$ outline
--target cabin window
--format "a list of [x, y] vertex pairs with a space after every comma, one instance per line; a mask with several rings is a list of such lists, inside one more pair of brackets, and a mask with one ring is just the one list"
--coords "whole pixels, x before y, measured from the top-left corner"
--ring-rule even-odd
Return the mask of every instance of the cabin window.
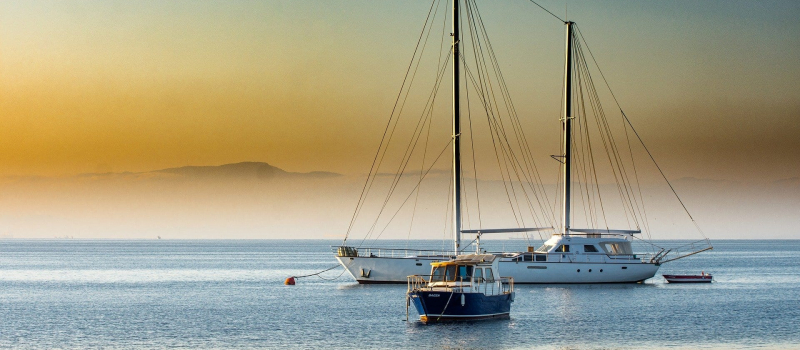
[[546, 261], [547, 256], [543, 254], [536, 254], [535, 257], [535, 261]]
[[455, 265], [450, 265], [446, 267], [445, 277], [445, 281], [454, 281], [456, 276], [456, 270], [457, 266]]
[[533, 261], [533, 255], [531, 254], [523, 254], [523, 259], [521, 260], [526, 261]]
[[472, 274], [473, 266], [469, 266], [459, 265], [458, 268], [458, 280], [468, 280], [470, 279]]
[[475, 268], [473, 278], [476, 283], [478, 283], [482, 282], [483, 273], [482, 275], [482, 273], [483, 269], [479, 268]]
[[554, 247], [554, 245], [550, 245], [544, 244], [546, 245], [543, 245], [536, 250], [536, 252], [547, 252]]
[[440, 282], [444, 281], [444, 276], [445, 268], [443, 267], [435, 267], [432, 274], [431, 278], [431, 282]]
[[598, 252], [597, 248], [593, 245], [584, 245], [584, 252], [587, 253], [594, 253]]
[[606, 253], [610, 255], [633, 255], [632, 251], [631, 246], [629, 242], [622, 242], [616, 243], [603, 243], [602, 246]]
[[485, 277], [486, 281], [491, 282], [495, 281], [494, 280], [492, 269], [486, 269], [485, 273]]
[[559, 252], [569, 252], [569, 245], [561, 245], [554, 251]]

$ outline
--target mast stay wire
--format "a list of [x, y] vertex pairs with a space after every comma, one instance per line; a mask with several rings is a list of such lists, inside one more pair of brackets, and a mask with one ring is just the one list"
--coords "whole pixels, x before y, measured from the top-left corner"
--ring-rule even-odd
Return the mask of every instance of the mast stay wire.
[[[424, 121], [429, 113], [426, 112], [430, 106], [432, 110], [436, 94], [441, 83], [450, 54], [448, 54], [439, 72], [432, 91], [414, 130], [412, 137], [409, 141], [402, 159], [394, 176], [388, 192], [385, 198], [382, 206], [375, 220], [362, 241], [359, 245], [360, 247], [373, 234], [378, 221], [402, 177], [404, 172], [410, 161], [422, 132], [420, 125], [424, 126]], [[428, 29], [428, 34], [423, 45], [423, 51], [418, 58], [416, 67], [412, 76], [412, 85], [421, 61], [419, 59], [422, 55], [427, 44], [431, 31], [433, 23], [431, 21], [431, 25]], [[401, 114], [410, 92], [410, 84], [397, 116]], [[387, 147], [383, 149], [383, 154], [379, 163], [379, 167], [388, 149], [388, 142]], [[390, 140], [399, 122], [399, 116], [397, 121], [394, 125], [390, 136]], [[376, 172], [374, 176], [377, 176], [377, 169]], [[426, 22], [425, 27], [428, 27]]]
[[397, 215], [402, 209], [404, 205], [411, 197], [414, 193], [419, 187], [423, 180], [433, 168], [433, 167], [444, 153], [453, 141], [448, 142], [439, 154], [431, 164], [431, 165], [425, 173], [425, 174], [416, 184], [414, 188], [400, 205], [398, 209], [395, 212], [375, 239], [376, 240], [383, 234]]
[[[533, 176], [533, 180], [526, 175], [526, 182], [531, 186], [531, 190], [536, 198], [540, 208], [549, 208], [548, 206], [541, 203], [538, 193], [541, 192], [544, 197], [545, 203], [550, 203], [547, 194], [542, 183], [541, 177], [532, 154], [530, 145], [527, 140], [518, 115], [500, 67], [499, 62], [495, 54], [484, 23], [479, 10], [475, 5], [475, 11], [476, 23], [481, 27], [481, 33], [484, 38], [491, 63], [507, 110], [518, 145], [522, 152], [522, 158], [525, 165], [524, 168], [515, 155], [514, 158], [520, 168], [525, 169]], [[555, 216], [554, 212], [550, 212], [549, 219], [543, 211], [543, 216], [553, 225], [555, 221]], [[510, 150], [514, 150], [508, 141], [508, 137], [503, 133], [505, 140]], [[518, 180], [522, 183], [522, 180], [517, 173]], [[532, 184], [538, 185], [538, 190]], [[473, 5], [476, 2], [472, 0]], [[541, 232], [539, 232], [540, 237], [541, 239]], [[532, 210], [532, 205], [529, 204]]]
[[[490, 40], [479, 10], [475, 5], [477, 21], [481, 28], [481, 32], [484, 36], [487, 48], [495, 74], [498, 78], [498, 82], [512, 123], [518, 142], [519, 146], [523, 152], [523, 157], [529, 172], [535, 176], [535, 183], [539, 185], [542, 192], [545, 197], [545, 201], [548, 202], [547, 194], [543, 187], [541, 177], [532, 154], [530, 145], [527, 140], [518, 115], [503, 75], [499, 67], [499, 62], [495, 54]], [[471, 0], [474, 4], [476, 0]]]
[[586, 45], [588, 51], [604, 82], [612, 96], [624, 119], [635, 135], [662, 176], [662, 177], [667, 183], [671, 190], [698, 231], [705, 239], [708, 239], [683, 202], [659, 165], [639, 134], [633, 126], [630, 120], [622, 109], [620, 104], [598, 64], [588, 44], [582, 34], [579, 28], [576, 26], [578, 34]]
[[[485, 108], [489, 114], [489, 121], [492, 127], [500, 138], [502, 147], [503, 159], [515, 160], [511, 162], [506, 161], [507, 165], [511, 165], [518, 180], [522, 180], [523, 176], [520, 176], [519, 170], [526, 169], [534, 176], [532, 180], [524, 171], [523, 173], [527, 181], [539, 203], [539, 208], [550, 208], [546, 205], [542, 205], [537, 189], [532, 184], [539, 185], [542, 195], [546, 196], [546, 191], [544, 191], [540, 180], [540, 176], [530, 155], [530, 151], [526, 149], [527, 141], [522, 130], [520, 127], [519, 120], [512, 103], [504, 80], [502, 74], [499, 70], [499, 64], [493, 51], [484, 25], [480, 17], [480, 13], [473, 1], [471, 7], [475, 7], [475, 11], [470, 11], [471, 19], [472, 38], [475, 43], [473, 50], [476, 50], [475, 56], [478, 57], [479, 80], [480, 84], [476, 83], [474, 76], [470, 77], [479, 92], [484, 96], [488, 90], [492, 91], [493, 84], [484, 82], [484, 80], [491, 80], [486, 69], [481, 69], [481, 65], [486, 66], [485, 59], [482, 59], [483, 55], [483, 49], [477, 50], [481, 45], [481, 40], [476, 33], [480, 33], [486, 43], [486, 50], [491, 61], [493, 70], [498, 79], [498, 83], [506, 108], [511, 119], [518, 146], [522, 149], [525, 167], [514, 154], [513, 148], [503, 127], [502, 118], [497, 118], [494, 114], [494, 107], [499, 105], [496, 101], [493, 105], [490, 100], [484, 99]], [[522, 186], [523, 193], [527, 198], [528, 205], [532, 212], [534, 220], [538, 222], [536, 213], [524, 187]], [[507, 170], [508, 174], [511, 175], [511, 170]], [[512, 192], [517, 192], [512, 187]], [[478, 86], [488, 86], [488, 89], [484, 87]], [[553, 218], [551, 211], [550, 218]], [[549, 199], [545, 201], [549, 204]], [[533, 171], [531, 164], [533, 162]], [[543, 216], [547, 218], [548, 214]]]
[[[503, 181], [502, 181], [506, 190], [506, 195], [509, 200], [513, 215], [517, 218], [517, 209], [516, 211], [512, 203], [516, 203], [519, 208], [518, 200], [512, 200], [512, 197], [516, 198], [515, 189], [512, 187], [509, 193], [507, 182], [509, 182], [513, 186], [513, 182], [511, 176], [511, 172], [508, 168], [508, 162], [506, 159], [516, 159], [513, 155], [509, 155], [506, 147], [502, 142], [501, 131], [498, 130], [497, 122], [492, 122], [493, 114], [489, 109], [484, 98], [483, 102], [487, 113], [487, 117], [490, 127], [493, 132], [491, 134], [496, 157]], [[465, 68], [470, 80], [477, 89], [478, 82], [476, 82], [474, 77], [469, 69]], [[532, 207], [532, 203], [523, 187], [523, 193], [525, 194], [530, 207]], [[518, 178], [521, 179], [513, 162], [511, 162], [512, 165]], [[500, 158], [504, 159], [505, 168], [506, 172], [503, 172], [504, 167], [500, 163]], [[517, 224], [521, 226], [524, 225], [517, 219]], [[534, 217], [534, 221], [538, 223], [535, 216]], [[499, 154], [498, 151], [498, 143], [499, 145]], [[506, 175], [509, 178], [506, 180]]]
[[[393, 179], [383, 204], [373, 224], [362, 241], [362, 243], [371, 236], [383, 211], [388, 203], [394, 191], [402, 178], [404, 172], [411, 159], [422, 132], [420, 126], [424, 127], [424, 121], [427, 117], [426, 111], [429, 105], [432, 110], [436, 94], [441, 83], [444, 73], [444, 68], [442, 68], [434, 85], [433, 90], [429, 96], [425, 106], [407, 146], [405, 152], [397, 170], [395, 171]], [[421, 58], [427, 45], [428, 40], [432, 31], [433, 21], [431, 19], [431, 24], [426, 37], [412, 77], [412, 85], [422, 59]], [[393, 127], [390, 139], [399, 124], [399, 117], [402, 113], [409, 95], [411, 85], [409, 85], [400, 110], [398, 113], [398, 118]], [[382, 160], [388, 150], [388, 142], [381, 159]], [[438, 13], [438, 6], [437, 10], [434, 14]]]
[[[486, 65], [480, 40], [478, 22], [476, 19], [476, 13], [479, 13], [477, 6], [474, 2], [467, 0], [466, 5], [468, 17], [468, 26], [470, 33], [470, 38], [472, 41], [472, 49], [475, 56], [476, 67], [480, 70], [481, 62], [484, 68]], [[509, 175], [509, 181], [512, 187], [512, 193], [514, 194], [515, 202], [520, 211], [520, 220], [522, 220], [522, 226], [525, 226], [525, 222], [522, 216], [522, 207], [520, 206], [513, 188], [513, 182], [510, 181], [510, 173], [506, 171]], [[488, 78], [488, 73], [484, 73], [487, 75], [487, 81], [480, 84], [483, 86], [490, 86], [491, 82]], [[465, 73], [469, 68], [466, 62], [466, 57], [462, 54], [462, 60], [464, 61]], [[527, 232], [525, 232], [525, 237], [529, 244], [530, 242], [530, 238]], [[488, 40], [488, 39], [484, 31], [484, 40]], [[481, 89], [480, 92], [485, 94], [485, 90]], [[514, 209], [512, 204], [511, 209], [513, 213]], [[508, 197], [508, 192], [506, 188], [506, 194]], [[486, 70], [484, 69], [480, 71], [486, 72]], [[509, 196], [509, 204], [511, 200]], [[483, 227], [482, 223], [479, 227]], [[482, 77], [484, 75], [478, 74]], [[534, 216], [534, 220], [535, 222], [535, 213]]]
[[[608, 124], [590, 75], [585, 64], [582, 53], [580, 43], [576, 40], [574, 42], [578, 81], [577, 88], [580, 90], [577, 96], [580, 100], [581, 111], [585, 117], [583, 121], [586, 132], [586, 139], [588, 143], [589, 157], [591, 162], [593, 175], [597, 188], [598, 199], [600, 199], [600, 208], [603, 213], [604, 220], [608, 229], [608, 226], [599, 188], [599, 182], [597, 178], [597, 172], [589, 134], [588, 119], [588, 114], [585, 105], [585, 100], [584, 95], [588, 96], [589, 102], [608, 161], [614, 176], [616, 187], [625, 212], [626, 221], [630, 219], [629, 210], [638, 229], [639, 226], [630, 196], [625, 197], [625, 194], [629, 194], [628, 185], [626, 181], [624, 165], [619, 161], [618, 152], [611, 130]], [[626, 190], [624, 194], [622, 187]], [[630, 227], [630, 220], [628, 224]], [[585, 95], [584, 88], [586, 89]]]
[[589, 84], [587, 86], [589, 93], [590, 100], [600, 136], [607, 154], [609, 162], [616, 180], [618, 192], [627, 216], [630, 209], [630, 214], [636, 225], [637, 229], [640, 228], [640, 221], [636, 213], [635, 207], [638, 207], [638, 201], [635, 195], [632, 195], [632, 184], [618, 147], [605, 114], [587, 64], [581, 48], [580, 42], [576, 41], [580, 67]]
[[[425, 142], [425, 146], [420, 167], [420, 182], [422, 179], [425, 166], [425, 162], [429, 145], [430, 135], [432, 127], [433, 117], [433, 107], [429, 111], [428, 127]], [[444, 44], [444, 39], [446, 30], [447, 18], [446, 12], [442, 21], [442, 31], [440, 37], [439, 53], [436, 67], [438, 73], [439, 68], [442, 64], [442, 55]], [[407, 248], [412, 233], [414, 220], [420, 192], [418, 188], [416, 195], [409, 225], [409, 230], [406, 241]], [[445, 8], [449, 8], [449, 0], [445, 0]], [[438, 6], [435, 14], [434, 12], [434, 20], [438, 11]]]
[[389, 190], [385, 198], [382, 206], [367, 234], [362, 240], [361, 245], [365, 241], [370, 238], [375, 229], [380, 218], [401, 179], [403, 174], [411, 159], [411, 157], [421, 136], [423, 130], [424, 122], [430, 114], [427, 108], [433, 108], [432, 102], [436, 95], [443, 79], [442, 79], [445, 71], [444, 67], [448, 62], [451, 55], [449, 53], [440, 72], [434, 87], [428, 100], [407, 147], [402, 160], [396, 172]]
[[[388, 148], [388, 140], [386, 140], [387, 133], [394, 117], [396, 109], [404, 88], [418, 50], [434, 5], [438, 0], [433, 0], [413, 53], [405, 74], [404, 78], [394, 104], [385, 128], [366, 180], [358, 200], [356, 207], [352, 216], [342, 244], [346, 244], [347, 239], [353, 227], [357, 217], [366, 200], [366, 196], [371, 188], [371, 183], [373, 183], [382, 162], [383, 156], [378, 163], [378, 158], [384, 145], [385, 140], [387, 143], [386, 148]], [[375, 168], [377, 162], [378, 169]], [[398, 113], [397, 120], [400, 117]], [[391, 135], [388, 137], [391, 139]], [[385, 149], [383, 154], [385, 155]]]
[[[624, 164], [622, 157], [607, 120], [601, 104], [599, 101], [599, 96], [593, 83], [587, 62], [582, 50], [579, 51], [579, 60], [582, 64], [582, 70], [591, 82], [590, 86], [592, 95], [593, 104], [596, 104], [595, 110], [600, 112], [596, 116], [601, 133], [604, 138], [604, 147], [608, 148], [606, 138], [603, 129], [604, 129], [611, 146], [610, 148], [613, 153], [613, 162], [616, 163], [620, 171], [620, 177], [624, 186], [624, 195], [621, 188], [618, 185], [618, 191], [626, 209], [626, 216], [629, 209], [638, 228], [641, 223], [649, 239], [652, 239], [649, 224], [647, 220], [646, 211], [644, 204], [644, 198], [641, 192], [641, 184], [638, 178], [638, 173], [630, 144], [630, 140], [627, 133], [627, 127], [623, 126], [625, 132], [628, 149], [634, 174], [635, 184], [639, 197], [638, 199], [636, 194], [633, 190], [634, 182], [631, 181], [629, 173]], [[579, 41], [575, 43], [580, 47], [583, 47]], [[638, 203], [641, 199], [641, 205]], [[638, 215], [635, 213], [638, 209]], [[640, 216], [642, 220], [638, 220]]]
[[[470, 70], [468, 64], [464, 60], [464, 68], [466, 75], [470, 78], [484, 108], [491, 131], [491, 119], [490, 114], [493, 114], [493, 108], [491, 107], [491, 102], [487, 98], [484, 86], [485, 82], [482, 78], [480, 63], [480, 56], [479, 41], [474, 40], [474, 34], [472, 34], [472, 23], [470, 20], [471, 39], [474, 41], [472, 47], [476, 62], [476, 68], [481, 79], [478, 80], [479, 84], [476, 83], [475, 79]], [[500, 160], [501, 156], [498, 152], [494, 132], [490, 132], [492, 140], [493, 147], [502, 179], [507, 198], [508, 198], [512, 213], [518, 226], [521, 226], [519, 219], [513, 205], [506, 181], [506, 177], [500, 164]], [[463, 61], [463, 55], [461, 58]]]
[[[496, 130], [502, 129], [502, 119], [495, 116], [494, 110], [497, 109], [498, 116], [500, 113], [493, 89], [491, 80], [488, 73], [480, 40], [474, 32], [472, 36], [474, 41], [472, 50], [476, 52], [476, 69], [478, 69], [478, 75], [481, 80], [482, 88], [480, 92], [485, 95], [484, 101], [489, 102], [484, 108], [488, 107], [488, 111], [491, 115], [491, 119], [495, 121], [494, 131], [498, 134], [498, 139], [502, 141], [501, 133]], [[508, 177], [511, 190], [511, 197], [513, 197], [513, 203], [516, 203], [519, 213], [519, 217], [517, 220], [517, 224], [522, 227], [526, 226], [522, 215], [522, 211], [511, 176], [511, 172], [508, 168], [508, 160], [510, 156], [501, 142], [501, 152]], [[474, 17], [471, 16], [469, 22], [471, 29], [475, 28]], [[464, 61], [465, 69], [468, 70], [467, 64], [463, 55], [461, 60]], [[509, 201], [512, 211], [514, 211], [514, 207], [509, 196]], [[498, 120], [501, 127], [497, 128]], [[486, 95], [488, 91], [490, 94]]]
[[566, 23], [566, 21], [562, 19], [545, 8], [533, 0], [529, 0], [529, 1], [537, 6], [551, 15], [563, 23]]

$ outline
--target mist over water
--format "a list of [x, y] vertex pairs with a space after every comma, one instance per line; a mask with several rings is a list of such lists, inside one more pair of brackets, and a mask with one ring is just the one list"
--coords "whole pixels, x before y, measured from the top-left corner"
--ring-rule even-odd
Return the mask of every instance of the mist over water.
[[[300, 278], [296, 286], [283, 286], [284, 278], [317, 272], [336, 264], [330, 246], [341, 242], [332, 240], [0, 240], [0, 348], [35, 349], [53, 348], [80, 349], [96, 347], [141, 348], [212, 348], [233, 349], [256, 348], [468, 348], [600, 349], [615, 348], [794, 348], [800, 341], [800, 266], [795, 263], [800, 257], [800, 241], [714, 241], [715, 250], [663, 265], [657, 276], [643, 284], [585, 285], [518, 285], [510, 320], [426, 326], [414, 321], [418, 317], [411, 307], [410, 322], [405, 322], [405, 285], [359, 285], [337, 268], [318, 277]], [[660, 273], [697, 273], [701, 271], [714, 274], [715, 282], [708, 285], [665, 285]], [[440, 248], [446, 241], [380, 241], [376, 245], [415, 248]], [[523, 249], [527, 242], [516, 240], [488, 240], [484, 246], [490, 250]], [[676, 245], [681, 242], [657, 241], [661, 245]]]
[[[130, 173], [95, 174], [57, 178], [0, 178], [0, 238], [50, 238], [67, 236], [77, 238], [151, 239], [161, 236], [166, 239], [312, 239], [343, 238], [364, 184], [364, 176], [338, 176], [328, 173], [290, 173], [263, 163], [254, 163], [257, 168], [229, 169], [223, 167]], [[756, 184], [689, 178], [673, 180], [675, 188], [705, 234], [714, 239], [794, 238], [800, 225], [800, 178]], [[419, 175], [406, 175], [399, 183], [394, 195], [387, 204], [372, 236], [387, 239], [439, 239], [449, 235], [449, 175], [445, 173], [432, 175], [421, 184], [419, 196], [412, 195]], [[511, 211], [503, 182], [479, 179], [480, 217], [474, 192], [475, 179], [467, 179], [463, 217], [465, 228], [494, 228], [527, 226], [550, 227], [550, 222], [532, 221], [522, 198], [523, 223]], [[642, 184], [643, 204], [653, 239], [698, 239], [702, 238], [666, 184]], [[350, 235], [352, 239], [362, 239], [374, 223], [393, 177], [379, 175]], [[613, 185], [603, 185], [603, 211], [608, 222], [599, 221], [597, 228], [633, 229]], [[574, 227], [595, 227], [584, 218], [582, 202], [575, 200]], [[545, 184], [544, 188], [551, 203], [557, 197], [554, 185]]]

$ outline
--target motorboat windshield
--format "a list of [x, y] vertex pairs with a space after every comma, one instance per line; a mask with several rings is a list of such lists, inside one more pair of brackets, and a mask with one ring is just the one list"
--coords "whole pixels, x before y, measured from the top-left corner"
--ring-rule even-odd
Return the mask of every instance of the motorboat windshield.
[[468, 281], [471, 279], [473, 272], [473, 266], [469, 265], [461, 265], [452, 264], [448, 265], [436, 266], [433, 269], [430, 282], [445, 282], [464, 281]]

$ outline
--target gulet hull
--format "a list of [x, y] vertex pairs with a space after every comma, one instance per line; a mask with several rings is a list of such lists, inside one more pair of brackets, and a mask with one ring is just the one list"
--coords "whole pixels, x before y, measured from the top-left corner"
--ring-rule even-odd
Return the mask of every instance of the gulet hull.
[[[512, 277], [516, 284], [575, 284], [608, 283], [634, 283], [641, 282], [655, 276], [660, 266], [654, 263], [646, 263], [639, 260], [630, 259], [611, 262], [605, 262], [577, 261], [573, 260], [541, 262], [523, 261], [513, 261], [509, 259], [500, 260], [499, 266], [503, 277]], [[430, 262], [445, 261], [451, 258], [446, 256], [432, 257], [409, 257], [397, 258], [375, 257], [344, 257], [336, 256], [339, 262], [358, 283], [365, 284], [397, 284], [406, 283], [407, 276], [414, 275], [426, 275], [430, 273]]]

